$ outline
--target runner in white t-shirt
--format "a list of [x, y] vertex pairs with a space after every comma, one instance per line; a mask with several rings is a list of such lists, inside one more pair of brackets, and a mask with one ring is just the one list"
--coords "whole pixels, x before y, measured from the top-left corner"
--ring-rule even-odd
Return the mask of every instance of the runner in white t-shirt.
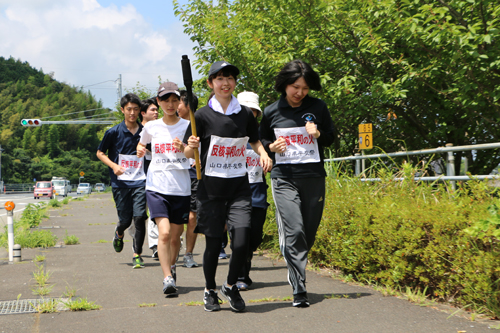
[[174, 82], [165, 82], [159, 87], [157, 97], [158, 103], [163, 110], [164, 116], [160, 119], [148, 122], [144, 127], [137, 149], [137, 155], [141, 158], [146, 152], [146, 145], [150, 143], [152, 156], [147, 175], [146, 186], [146, 196], [150, 213], [150, 217], [158, 227], [158, 256], [163, 272], [163, 292], [168, 295], [175, 294], [177, 290], [176, 281], [175, 263], [180, 246], [180, 237], [184, 228], [184, 224], [188, 223], [191, 184], [188, 170], [190, 166], [189, 161], [180, 150], [182, 143], [179, 138], [183, 138], [190, 122], [178, 117], [176, 113], [180, 98], [178, 87]]

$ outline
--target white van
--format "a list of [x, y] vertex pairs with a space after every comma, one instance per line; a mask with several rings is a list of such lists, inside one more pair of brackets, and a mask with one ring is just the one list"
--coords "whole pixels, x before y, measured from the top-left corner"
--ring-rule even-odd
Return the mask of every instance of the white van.
[[53, 187], [55, 194], [55, 195], [59, 195], [65, 197], [71, 192], [71, 186], [69, 180], [68, 180], [63, 177], [53, 177], [52, 180]]

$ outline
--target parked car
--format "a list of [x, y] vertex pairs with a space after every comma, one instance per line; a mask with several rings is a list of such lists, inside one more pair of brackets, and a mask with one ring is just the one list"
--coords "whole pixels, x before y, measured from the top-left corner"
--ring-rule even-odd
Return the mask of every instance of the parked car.
[[94, 190], [100, 192], [101, 192], [105, 191], [106, 187], [104, 183], [96, 183], [94, 187]]
[[64, 197], [66, 197], [70, 192], [71, 194], [71, 186], [69, 180], [66, 179], [62, 177], [53, 177], [52, 179], [52, 183], [55, 191], [55, 195], [60, 195]]
[[48, 197], [51, 199], [55, 198], [53, 186], [51, 181], [38, 181], [34, 187], [34, 199], [38, 199], [41, 197]]
[[77, 188], [77, 195], [80, 194], [91, 194], [92, 190], [92, 188], [89, 183], [80, 183]]

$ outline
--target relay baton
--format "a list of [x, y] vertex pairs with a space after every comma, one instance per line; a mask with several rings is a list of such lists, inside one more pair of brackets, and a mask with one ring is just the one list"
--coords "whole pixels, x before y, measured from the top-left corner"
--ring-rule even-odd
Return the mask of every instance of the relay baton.
[[[186, 88], [189, 107], [190, 113], [191, 131], [193, 136], [197, 137], [196, 123], [194, 113], [193, 104], [193, 100], [192, 95], [193, 97], [192, 88], [193, 82], [191, 70], [190, 61], [187, 55], [182, 55], [181, 66], [182, 64], [182, 69], [184, 84]], [[194, 149], [197, 178], [199, 181], [201, 178], [201, 168], [198, 148]]]

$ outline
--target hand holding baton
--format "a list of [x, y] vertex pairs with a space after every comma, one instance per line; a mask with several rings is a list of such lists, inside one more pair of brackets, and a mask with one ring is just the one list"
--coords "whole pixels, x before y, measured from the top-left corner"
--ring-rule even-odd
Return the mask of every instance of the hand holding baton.
[[[194, 113], [193, 105], [193, 101], [192, 96], [193, 96], [192, 89], [193, 82], [191, 70], [190, 61], [187, 55], [182, 55], [181, 66], [182, 64], [182, 69], [184, 84], [186, 88], [190, 114], [191, 130], [193, 136], [197, 137], [196, 125]], [[201, 168], [198, 148], [194, 149], [196, 167], [197, 179], [200, 180], [201, 178]]]

